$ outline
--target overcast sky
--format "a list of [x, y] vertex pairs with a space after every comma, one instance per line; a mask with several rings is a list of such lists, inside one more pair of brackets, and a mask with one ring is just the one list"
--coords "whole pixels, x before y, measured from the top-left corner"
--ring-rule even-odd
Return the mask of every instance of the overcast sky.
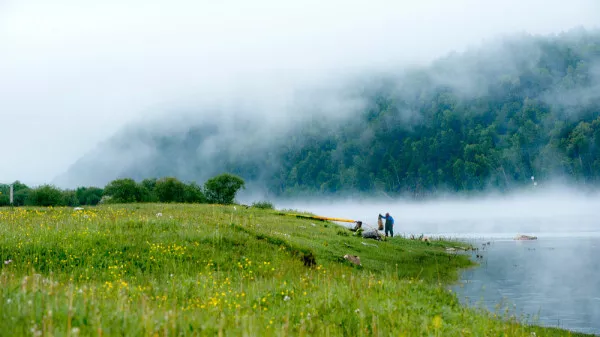
[[410, 64], [427, 62], [449, 51], [462, 49], [500, 35], [524, 32], [539, 34], [556, 33], [578, 26], [595, 27], [600, 21], [600, 0], [513, 0], [491, 1], [484, 0], [356, 1], [328, 0], [279, 1], [255, 0], [186, 1], [118, 0], [89, 1], [83, 0], [0, 0], [0, 139], [3, 156], [0, 166], [0, 182], [10, 182], [17, 179], [33, 185], [50, 181], [97, 144], [109, 137], [125, 124], [143, 116], [144, 111], [192, 97], [223, 97], [251, 88], [267, 96], [276, 88], [305, 85], [338, 75], [376, 69], [397, 69]]

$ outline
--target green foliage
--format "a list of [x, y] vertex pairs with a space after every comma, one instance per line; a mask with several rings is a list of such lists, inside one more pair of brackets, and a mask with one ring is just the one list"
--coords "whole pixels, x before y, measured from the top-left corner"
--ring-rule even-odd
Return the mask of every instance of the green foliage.
[[[456, 279], [458, 269], [472, 265], [467, 257], [460, 254], [447, 254], [444, 249], [457, 245], [453, 242], [433, 241], [430, 246], [418, 240], [398, 238], [376, 243], [377, 247], [361, 245], [362, 238], [336, 235], [342, 228], [336, 225], [311, 227], [311, 220], [279, 215], [258, 209], [211, 205], [109, 205], [74, 211], [69, 208], [0, 210], [0, 319], [0, 331], [7, 336], [114, 336], [211, 336], [215, 335], [256, 336], [388, 336], [402, 334], [409, 336], [534, 336], [567, 336], [570, 332], [523, 325], [520, 318], [500, 311], [496, 314], [461, 305], [457, 296], [445, 287]], [[361, 269], [349, 264], [342, 258], [346, 254], [360, 256]]]
[[207, 201], [202, 189], [197, 183], [193, 182], [190, 183], [185, 185], [184, 188], [184, 202], [189, 203], [206, 203]]
[[336, 234], [342, 236], [350, 236], [350, 233], [346, 230], [338, 230]]
[[14, 192], [13, 201], [14, 201], [13, 205], [16, 206], [24, 206], [29, 198], [29, 195], [31, 191], [32, 190], [28, 188], [24, 188], [22, 189], [18, 189], [20, 190]]
[[79, 206], [81, 205], [78, 198], [75, 190], [64, 190], [62, 191], [61, 192], [63, 201], [63, 205], [72, 207]]
[[[25, 205], [25, 202], [29, 193], [29, 187], [17, 180], [17, 181], [13, 182], [13, 198], [14, 206], [21, 206]], [[0, 184], [0, 206], [10, 206], [10, 184]]]
[[[111, 181], [104, 189], [93, 187], [80, 187], [75, 190], [61, 190], [51, 185], [44, 185], [34, 189], [30, 189], [25, 185], [15, 181], [14, 206], [21, 206], [25, 205], [32, 206], [75, 206], [86, 205], [93, 206], [101, 203], [128, 203], [147, 202], [206, 203], [207, 201], [202, 189], [197, 183], [193, 182], [186, 184], [173, 177], [167, 177], [159, 179], [149, 178], [137, 183], [132, 179], [119, 179]], [[230, 175], [223, 175], [209, 184], [221, 200], [233, 200], [238, 189], [243, 187], [243, 181], [239, 181], [237, 177]], [[0, 184], [0, 206], [9, 206], [9, 185]]]
[[185, 201], [186, 185], [174, 177], [166, 177], [160, 179], [156, 181], [155, 188], [155, 192], [160, 202], [176, 202], [180, 203]]
[[156, 192], [156, 188], [157, 180], [156, 178], [149, 178], [142, 180], [142, 181], [140, 185], [142, 192], [142, 201], [145, 202], [158, 202], [159, 198]]
[[104, 195], [111, 197], [110, 202], [113, 203], [130, 203], [139, 202], [143, 201], [143, 189], [132, 179], [127, 178], [121, 179], [114, 180], [107, 185], [104, 189]]
[[253, 207], [261, 209], [270, 209], [270, 210], [274, 209], [274, 207], [272, 203], [268, 201], [258, 201], [260, 202], [255, 202], [252, 204], [252, 208]]
[[[567, 34], [554, 38], [528, 38], [523, 41], [511, 41], [492, 53], [486, 50], [447, 57], [425, 68], [396, 77], [384, 78], [365, 91], [366, 109], [344, 123], [332, 125], [313, 121], [294, 136], [294, 146], [286, 146], [281, 153], [281, 167], [276, 168], [269, 185], [274, 193], [282, 194], [307, 193], [334, 193], [342, 191], [357, 191], [364, 193], [407, 194], [420, 197], [442, 190], [457, 191], [481, 191], [489, 188], [508, 190], [531, 183], [531, 175], [542, 183], [556, 177], [567, 177], [573, 181], [588, 184], [600, 184], [600, 99], [588, 95], [599, 82], [596, 68], [589, 65], [600, 64], [600, 34]], [[517, 53], [510, 62], [498, 63], [500, 55]], [[446, 83], [437, 79], [447, 74], [453, 75]], [[528, 51], [541, 54], [534, 58], [529, 57]]]
[[95, 187], [80, 187], [76, 189], [75, 194], [78, 201], [79, 205], [89, 205], [93, 206], [98, 204], [100, 201], [104, 192], [103, 189]]
[[231, 131], [244, 141], [246, 155], [233, 155], [234, 146], [224, 148], [208, 164], [196, 152], [206, 139], [219, 131], [219, 120], [203, 121], [201, 125], [185, 126], [190, 131], [176, 138], [166, 134], [153, 134], [148, 141], [158, 154], [151, 162], [142, 162], [130, 171], [131, 176], [145, 177], [149, 165], [154, 172], [169, 174], [172, 162], [186, 162], [199, 176], [189, 178], [204, 179], [205, 172], [229, 172], [243, 178], [249, 184], [265, 186], [271, 195], [281, 196], [337, 194], [349, 192], [372, 196], [389, 196], [406, 195], [418, 198], [439, 192], [475, 193], [488, 189], [506, 191], [531, 184], [531, 175], [542, 185], [554, 177], [565, 178], [571, 183], [600, 186], [600, 99], [596, 93], [599, 82], [598, 69], [600, 62], [600, 32], [575, 31], [548, 37], [528, 36], [483, 46], [477, 50], [447, 56], [434, 62], [429, 66], [398, 73], [360, 78], [349, 85], [349, 98], [361, 100], [361, 109], [334, 122], [326, 118], [299, 119], [294, 128], [273, 137], [254, 137], [256, 129], [248, 124], [233, 125]]
[[10, 189], [9, 185], [4, 184], [0, 184], [0, 206], [7, 206], [10, 204], [10, 200], [9, 191], [10, 193], [9, 187]]
[[209, 203], [220, 204], [232, 204], [238, 191], [246, 185], [243, 179], [237, 176], [227, 173], [225, 173], [212, 178], [207, 181], [204, 186], [206, 197]]
[[65, 196], [61, 190], [51, 185], [43, 185], [39, 187], [30, 190], [25, 201], [25, 204], [31, 206], [63, 206], [67, 205], [67, 200], [65, 200]]

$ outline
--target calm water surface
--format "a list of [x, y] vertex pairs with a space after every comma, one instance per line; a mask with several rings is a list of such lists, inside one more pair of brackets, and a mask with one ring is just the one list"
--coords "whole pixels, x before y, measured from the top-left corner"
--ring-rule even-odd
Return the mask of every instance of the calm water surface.
[[529, 322], [541, 325], [563, 328], [586, 333], [600, 334], [600, 258], [600, 235], [596, 233], [581, 233], [577, 235], [540, 235], [537, 241], [517, 241], [510, 239], [472, 239], [466, 240], [480, 247], [479, 254], [483, 255], [483, 259], [478, 259], [480, 266], [462, 272], [461, 282], [454, 289], [462, 300], [470, 305], [483, 306], [492, 311], [498, 310], [498, 306], [510, 308], [511, 312], [523, 315]]

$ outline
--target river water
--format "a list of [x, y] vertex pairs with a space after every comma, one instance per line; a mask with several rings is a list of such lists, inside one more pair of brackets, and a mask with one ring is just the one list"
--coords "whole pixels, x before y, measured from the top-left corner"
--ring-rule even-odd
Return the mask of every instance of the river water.
[[476, 306], [483, 306], [489, 310], [502, 312], [506, 309], [532, 323], [547, 326], [559, 327], [581, 332], [600, 334], [600, 262], [597, 258], [600, 254], [600, 233], [587, 233], [552, 234], [548, 235], [540, 234], [536, 241], [518, 241], [494, 237], [467, 241], [478, 247], [483, 258], [477, 259], [479, 267], [469, 269], [462, 272], [461, 282], [454, 289], [465, 303]]
[[[549, 190], [542, 193], [525, 193], [511, 196], [470, 199], [458, 199], [452, 198], [422, 203], [384, 200], [372, 201], [301, 202], [277, 204], [278, 209], [284, 208], [309, 211], [319, 215], [346, 218], [363, 221], [366, 227], [374, 227], [377, 221], [377, 214], [389, 212], [396, 219], [395, 232], [400, 235], [421, 234], [450, 238], [468, 242], [479, 248], [478, 253], [484, 257], [477, 260], [480, 266], [465, 270], [461, 274], [461, 280], [454, 288], [462, 301], [468, 305], [484, 307], [491, 311], [506, 309], [533, 324], [563, 328], [575, 331], [600, 334], [600, 219], [597, 214], [600, 209], [600, 195], [585, 195], [567, 190]], [[519, 234], [535, 235], [539, 239], [534, 241], [517, 241], [512, 238]]]

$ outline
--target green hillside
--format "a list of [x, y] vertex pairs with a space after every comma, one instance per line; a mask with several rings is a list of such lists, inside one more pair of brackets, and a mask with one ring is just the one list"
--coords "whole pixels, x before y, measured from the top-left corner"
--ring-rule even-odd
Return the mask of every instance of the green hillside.
[[[464, 307], [446, 286], [456, 280], [458, 269], [472, 265], [466, 255], [445, 252], [450, 247], [464, 248], [464, 244], [444, 241], [427, 242], [397, 238], [382, 242], [351, 236], [351, 232], [334, 224], [278, 215], [275, 211], [232, 206], [159, 204], [117, 205], [75, 210], [68, 208], [17, 208], [0, 210], [0, 307], [0, 331], [6, 336], [295, 336], [531, 336], [533, 332], [545, 336], [570, 335], [564, 331], [519, 325], [519, 320], [503, 312], [489, 313]], [[363, 266], [357, 266], [343, 259], [344, 254], [358, 255]]]
[[[218, 173], [231, 172], [244, 178], [249, 185], [279, 197], [306, 194], [354, 193], [422, 196], [442, 191], [478, 191], [492, 188], [505, 191], [531, 183], [532, 175], [542, 184], [557, 179], [579, 184], [596, 185], [600, 175], [600, 32], [577, 30], [554, 36], [521, 36], [488, 43], [463, 53], [454, 53], [436, 61], [427, 67], [388, 71], [383, 75], [365, 75], [349, 80], [337, 94], [325, 93], [288, 111], [273, 112], [293, 120], [292, 126], [272, 127], [269, 118], [252, 119], [261, 106], [241, 106], [237, 109], [206, 111], [200, 107], [179, 122], [173, 117], [166, 117], [155, 125], [132, 125], [74, 164], [68, 172], [56, 181], [62, 184], [102, 186], [116, 177], [131, 177], [137, 180], [153, 177], [175, 176], [183, 180], [201, 181]], [[322, 95], [337, 102], [340, 107], [324, 113]]]

